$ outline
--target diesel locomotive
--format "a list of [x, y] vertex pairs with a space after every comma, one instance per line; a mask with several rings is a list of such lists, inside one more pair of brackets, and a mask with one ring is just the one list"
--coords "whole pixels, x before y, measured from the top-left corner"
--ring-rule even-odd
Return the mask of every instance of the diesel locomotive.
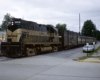
[[57, 29], [52, 26], [53, 25], [48, 25], [38, 24], [35, 22], [28, 21], [17, 18], [12, 18], [7, 27], [7, 42], [2, 42], [1, 45], [1, 52], [5, 55], [11, 57], [29, 56], [35, 55], [42, 52], [49, 51], [58, 51], [58, 47], [60, 47], [59, 37]]
[[78, 33], [71, 31], [67, 30], [59, 29], [56, 28], [51, 25], [38, 24], [38, 23], [30, 21], [28, 21], [18, 18], [11, 18], [11, 19], [8, 24], [7, 29], [7, 33], [6, 31], [7, 35], [6, 42], [2, 42], [1, 45], [1, 53], [3, 53], [3, 55], [10, 57], [14, 57], [31, 56], [36, 55], [36, 54], [44, 52], [54, 52], [60, 50], [67, 49], [73, 47], [80, 46], [78, 45], [83, 45], [87, 43], [91, 43], [96, 42], [96, 38], [84, 36], [80, 36]]

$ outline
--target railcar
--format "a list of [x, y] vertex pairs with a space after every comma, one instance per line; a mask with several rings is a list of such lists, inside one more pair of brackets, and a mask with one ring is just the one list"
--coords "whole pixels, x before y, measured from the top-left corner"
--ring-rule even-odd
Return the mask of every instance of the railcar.
[[94, 41], [96, 44], [96, 38], [85, 36], [80, 35], [76, 32], [75, 32], [68, 30], [59, 29], [58, 32], [61, 37], [60, 38], [61, 45], [61, 49], [67, 49], [81, 46], [86, 45], [86, 43], [93, 44]]
[[86, 42], [85, 36], [80, 36], [79, 34], [78, 39], [78, 45], [82, 46], [87, 43]]
[[59, 29], [58, 31], [60, 36], [62, 37], [60, 38], [61, 44], [61, 48], [63, 49], [67, 49], [75, 47], [78, 45], [77, 39], [79, 34], [75, 32], [68, 30]]
[[7, 27], [7, 42], [2, 42], [1, 45], [1, 52], [5, 55], [9, 57], [13, 57], [28, 56], [37, 55], [35, 54], [47, 51], [58, 51], [59, 45], [60, 45], [59, 41], [59, 37], [57, 29], [50, 25], [36, 24], [38, 23], [34, 22], [23, 20], [19, 18], [12, 18]]
[[84, 36], [81, 35], [81, 37], [79, 34], [78, 39], [78, 45], [86, 45], [86, 43], [93, 44], [94, 41], [96, 43], [97, 42], [96, 38], [92, 37]]

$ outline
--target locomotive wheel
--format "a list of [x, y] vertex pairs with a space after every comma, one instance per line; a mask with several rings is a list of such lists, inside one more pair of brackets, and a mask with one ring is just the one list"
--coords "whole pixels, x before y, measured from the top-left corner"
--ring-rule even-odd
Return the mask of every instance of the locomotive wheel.
[[54, 52], [58, 51], [58, 47], [54, 46], [53, 49]]
[[33, 56], [37, 54], [37, 53], [36, 49], [33, 49], [27, 48], [26, 54], [28, 55], [26, 56]]

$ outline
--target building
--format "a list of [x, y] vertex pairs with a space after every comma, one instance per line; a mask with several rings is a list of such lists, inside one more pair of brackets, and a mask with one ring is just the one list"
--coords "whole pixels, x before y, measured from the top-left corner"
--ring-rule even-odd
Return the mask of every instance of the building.
[[6, 30], [0, 30], [0, 43], [3, 42], [7, 41], [6, 40]]

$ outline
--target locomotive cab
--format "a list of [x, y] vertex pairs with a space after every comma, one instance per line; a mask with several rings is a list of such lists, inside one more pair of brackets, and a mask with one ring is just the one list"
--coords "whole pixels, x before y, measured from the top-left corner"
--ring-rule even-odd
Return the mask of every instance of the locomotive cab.
[[1, 52], [5, 54], [4, 55], [12, 57], [21, 56], [28, 56], [37, 55], [35, 54], [43, 52], [48, 51], [58, 51], [58, 48], [60, 44], [59, 41], [59, 37], [58, 32], [56, 28], [50, 25], [38, 24], [34, 22], [30, 21], [23, 20], [18, 18], [12, 18], [10, 22], [8, 23], [7, 30], [7, 42], [2, 42], [1, 45]]
[[[8, 21], [7, 32], [7, 36], [6, 41], [8, 42], [2, 42], [1, 45], [1, 53], [3, 53], [5, 55], [10, 57], [13, 56], [17, 56], [15, 55], [19, 56], [22, 55], [21, 50], [21, 42], [19, 42], [21, 35], [20, 24], [21, 26], [21, 19], [16, 19], [12, 18], [10, 21], [9, 23]], [[11, 56], [9, 56], [9, 55], [10, 55]]]

